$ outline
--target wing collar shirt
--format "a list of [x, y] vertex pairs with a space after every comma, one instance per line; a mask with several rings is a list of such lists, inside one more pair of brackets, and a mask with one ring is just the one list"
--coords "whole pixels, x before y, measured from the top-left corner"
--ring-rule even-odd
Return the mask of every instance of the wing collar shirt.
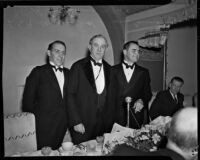
[[[135, 64], [133, 68], [134, 69], [128, 68], [126, 68], [125, 64], [122, 63], [123, 68], [126, 78], [127, 82], [129, 82], [131, 78], [135, 68]], [[127, 63], [129, 62], [125, 61], [123, 61]]]
[[[96, 67], [92, 61], [91, 62], [93, 70], [94, 77], [95, 81], [96, 89], [97, 89], [97, 93], [100, 94], [103, 92], [105, 85], [104, 71], [103, 64], [100, 66], [96, 65]], [[97, 62], [102, 63], [102, 59]]]
[[[56, 72], [55, 68], [52, 68], [55, 74], [58, 81], [62, 96], [63, 98], [63, 93], [64, 79], [64, 73], [59, 71], [58, 69]], [[50, 64], [54, 66], [56, 65], [54, 63], [50, 61]], [[60, 68], [63, 68], [63, 66], [60, 66]]]

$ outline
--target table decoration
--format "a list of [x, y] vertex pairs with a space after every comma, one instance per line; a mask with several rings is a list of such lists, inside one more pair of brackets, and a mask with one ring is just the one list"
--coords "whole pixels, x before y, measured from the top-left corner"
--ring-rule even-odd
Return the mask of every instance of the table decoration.
[[119, 145], [124, 143], [132, 147], [145, 151], [149, 152], [150, 151], [155, 151], [160, 143], [162, 138], [166, 135], [167, 129], [170, 125], [171, 119], [171, 117], [165, 117], [161, 116], [152, 121], [151, 123], [144, 126], [140, 129], [133, 129], [121, 126], [120, 125], [115, 123], [113, 126], [111, 133], [108, 133], [104, 134], [104, 140], [102, 153], [105, 154], [111, 154], [115, 147]]

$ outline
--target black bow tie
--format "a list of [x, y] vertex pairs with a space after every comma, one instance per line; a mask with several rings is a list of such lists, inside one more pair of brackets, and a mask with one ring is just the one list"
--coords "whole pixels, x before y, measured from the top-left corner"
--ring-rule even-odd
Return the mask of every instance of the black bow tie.
[[133, 65], [129, 65], [125, 62], [123, 60], [123, 64], [127, 67], [125, 68], [129, 68], [133, 69], [134, 65], [133, 63]]
[[96, 62], [91, 56], [90, 59], [94, 64], [96, 67], [96, 65], [100, 67], [102, 66], [102, 63]]
[[51, 67], [55, 69], [56, 73], [58, 69], [61, 73], [63, 70], [64, 69], [60, 67], [56, 68], [56, 66], [50, 65]]

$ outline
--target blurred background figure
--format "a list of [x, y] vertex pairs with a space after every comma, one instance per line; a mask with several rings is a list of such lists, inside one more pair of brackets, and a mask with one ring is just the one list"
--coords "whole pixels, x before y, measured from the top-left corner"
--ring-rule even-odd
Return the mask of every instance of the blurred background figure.
[[181, 77], [177, 77], [177, 76], [172, 78], [169, 84], [169, 86], [167, 90], [164, 90], [157, 93], [156, 97], [152, 103], [151, 107], [150, 108], [150, 116], [151, 120], [152, 120], [160, 116], [173, 116], [174, 113], [180, 109], [183, 108], [184, 95], [181, 92], [180, 94], [180, 90], [184, 83], [184, 81]]

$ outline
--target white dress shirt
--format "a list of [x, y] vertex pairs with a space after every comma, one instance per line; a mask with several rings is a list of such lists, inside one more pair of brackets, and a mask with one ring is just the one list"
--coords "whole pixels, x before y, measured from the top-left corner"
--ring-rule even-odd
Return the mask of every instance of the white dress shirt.
[[[94, 77], [95, 81], [95, 84], [97, 89], [97, 93], [100, 94], [103, 92], [105, 85], [104, 71], [103, 64], [100, 66], [96, 65], [96, 67], [92, 61], [91, 62], [93, 70]], [[102, 63], [102, 60], [100, 60], [99, 63]]]
[[[63, 93], [64, 79], [64, 73], [59, 71], [58, 69], [56, 72], [55, 68], [52, 68], [55, 74], [59, 84], [62, 96], [63, 98]], [[50, 64], [54, 66], [55, 66], [53, 62], [50, 61]], [[60, 68], [63, 68], [63, 66], [60, 66]], [[57, 66], [56, 68], [58, 68]]]
[[[135, 64], [133, 68], [134, 69], [128, 68], [126, 68], [126, 65], [122, 63], [124, 73], [125, 73], [126, 78], [127, 82], [129, 82], [131, 78], [135, 68]], [[128, 64], [127, 60], [126, 62], [125, 60], [124, 62]]]

